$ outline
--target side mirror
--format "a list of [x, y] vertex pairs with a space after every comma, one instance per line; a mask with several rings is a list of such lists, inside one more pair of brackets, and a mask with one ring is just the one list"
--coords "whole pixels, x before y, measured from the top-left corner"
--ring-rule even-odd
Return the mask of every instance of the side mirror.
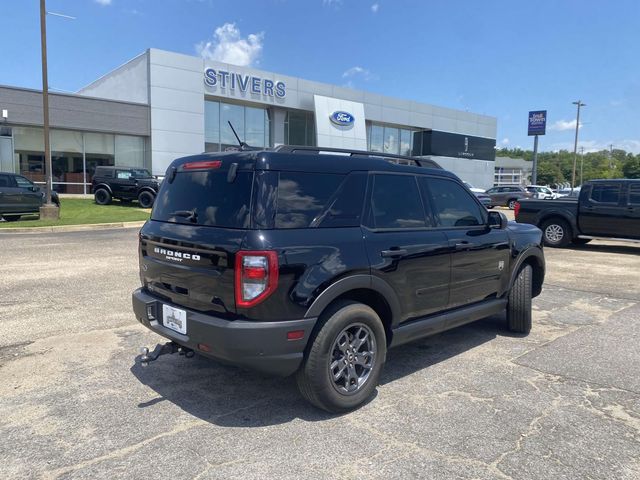
[[508, 219], [502, 212], [494, 211], [488, 211], [488, 224], [489, 228], [498, 229], [506, 229], [508, 223]]

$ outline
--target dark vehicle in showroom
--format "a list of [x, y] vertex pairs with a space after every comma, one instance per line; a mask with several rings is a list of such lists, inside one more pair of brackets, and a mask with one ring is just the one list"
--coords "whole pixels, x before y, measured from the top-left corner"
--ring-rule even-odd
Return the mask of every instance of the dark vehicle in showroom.
[[139, 260], [141, 287], [132, 293], [134, 315], [146, 327], [171, 341], [142, 351], [142, 366], [167, 353], [199, 354], [224, 362], [280, 376], [294, 375], [301, 394], [313, 405], [331, 412], [347, 411], [363, 404], [376, 390], [388, 349], [505, 311], [508, 330], [526, 335], [531, 329], [531, 300], [541, 292], [545, 271], [540, 229], [508, 221], [502, 212], [488, 212], [456, 176], [429, 160], [385, 154], [324, 148], [287, 146], [274, 149], [205, 154], [177, 159], [169, 166], [150, 218], [139, 232]]
[[155, 200], [159, 186], [161, 182], [147, 170], [142, 168], [111, 166], [97, 166], [92, 181], [92, 191], [94, 195], [95, 202], [100, 205], [108, 205], [114, 198], [125, 202], [137, 200], [142, 208], [151, 208]]
[[[25, 215], [30, 215], [39, 214], [39, 210], [45, 201], [45, 191], [24, 176], [13, 173], [5, 172], [0, 172], [0, 216], [6, 221], [16, 221]], [[59, 207], [60, 203], [56, 192], [52, 190], [52, 202]]]
[[640, 240], [640, 180], [618, 179], [620, 180], [594, 180], [585, 183], [580, 190], [578, 198], [570, 198], [566, 197], [549, 201], [528, 199], [519, 201], [515, 211], [516, 222], [536, 225], [542, 230], [545, 244], [552, 247], [564, 247], [570, 244], [585, 244], [595, 238], [614, 238], [630, 240]]
[[491, 208], [495, 206], [506, 206], [513, 210], [515, 206], [516, 201], [523, 198], [531, 198], [534, 194], [527, 191], [524, 187], [515, 185], [516, 186], [498, 186], [488, 189], [485, 193], [491, 197], [491, 205], [487, 208]]

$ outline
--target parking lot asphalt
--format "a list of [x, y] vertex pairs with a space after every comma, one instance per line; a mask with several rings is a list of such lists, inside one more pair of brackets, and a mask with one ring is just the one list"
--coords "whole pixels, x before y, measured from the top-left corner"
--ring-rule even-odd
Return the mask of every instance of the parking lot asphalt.
[[640, 259], [640, 245], [603, 241], [572, 249], [546, 249], [547, 277], [543, 292], [534, 302], [534, 328], [528, 337], [509, 335], [499, 315], [390, 351], [376, 398], [357, 411], [339, 416], [323, 413], [304, 403], [291, 379], [272, 378], [196, 357], [164, 356], [146, 369], [136, 360], [138, 347], [163, 341], [138, 324], [131, 313], [130, 292], [138, 286], [135, 228], [105, 231], [28, 235], [2, 235], [0, 245], [0, 478], [256, 478], [322, 478], [627, 479], [640, 479]]

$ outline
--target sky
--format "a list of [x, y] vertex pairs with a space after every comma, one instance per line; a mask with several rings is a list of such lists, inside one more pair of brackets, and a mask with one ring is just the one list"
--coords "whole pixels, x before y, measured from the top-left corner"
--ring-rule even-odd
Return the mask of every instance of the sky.
[[[50, 89], [73, 92], [151, 47], [254, 67], [283, 74], [497, 117], [497, 147], [533, 149], [533, 137], [527, 137], [527, 117], [530, 110], [548, 110], [547, 135], [539, 138], [540, 151], [573, 150], [577, 99], [587, 105], [582, 108], [579, 145], [587, 152], [612, 147], [640, 154], [640, 1], [636, 0], [481, 0], [69, 0], [47, 0], [47, 11], [73, 16], [76, 20], [47, 15], [49, 75]], [[0, 30], [2, 34], [0, 61], [0, 84], [41, 89], [39, 6], [38, 0], [0, 0]]]

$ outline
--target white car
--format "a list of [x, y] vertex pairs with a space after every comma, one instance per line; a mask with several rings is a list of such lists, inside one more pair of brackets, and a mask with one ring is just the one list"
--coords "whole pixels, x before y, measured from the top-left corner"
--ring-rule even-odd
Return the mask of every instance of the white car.
[[560, 198], [558, 194], [553, 192], [550, 188], [546, 186], [534, 185], [530, 185], [526, 187], [527, 191], [533, 194], [533, 198], [540, 199], [555, 199]]

